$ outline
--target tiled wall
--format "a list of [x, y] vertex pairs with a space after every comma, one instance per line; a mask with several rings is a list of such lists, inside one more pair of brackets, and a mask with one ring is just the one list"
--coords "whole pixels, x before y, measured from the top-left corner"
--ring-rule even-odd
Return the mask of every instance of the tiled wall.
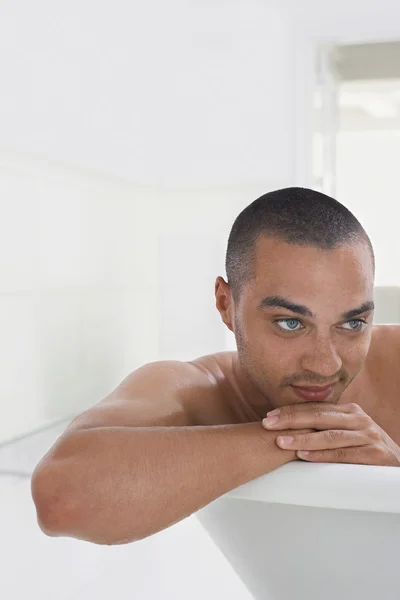
[[376, 286], [374, 290], [374, 300], [375, 304], [374, 321], [375, 324], [385, 324], [400, 323], [400, 286]]
[[[146, 220], [146, 191], [115, 180], [43, 165], [5, 165], [0, 164], [0, 361], [0, 442], [46, 423], [83, 410], [101, 399], [135, 367], [158, 357], [158, 333], [156, 320], [150, 318], [158, 311], [157, 251], [143, 232], [141, 220]], [[147, 270], [137, 257], [145, 254], [151, 267]]]
[[222, 350], [226, 348], [226, 332], [215, 307], [214, 294], [215, 276], [224, 274], [224, 255], [229, 229], [238, 213], [251, 199], [280, 184], [193, 190], [171, 190], [138, 186], [122, 180], [52, 164], [29, 157], [8, 160], [0, 153], [0, 365], [0, 441], [6, 441], [47, 423], [79, 413], [96, 403], [113, 389], [133, 370], [142, 364], [163, 358], [191, 359], [207, 352]]

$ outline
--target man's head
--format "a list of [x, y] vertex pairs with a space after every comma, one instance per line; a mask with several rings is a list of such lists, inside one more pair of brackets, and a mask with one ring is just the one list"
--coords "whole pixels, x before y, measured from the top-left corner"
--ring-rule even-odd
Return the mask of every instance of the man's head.
[[217, 307], [225, 323], [235, 334], [240, 365], [254, 387], [277, 407], [300, 402], [290, 385], [321, 386], [338, 381], [328, 401], [335, 402], [361, 369], [370, 345], [373, 309], [372, 303], [375, 263], [372, 245], [364, 229], [351, 212], [334, 199], [315, 191], [301, 188], [289, 188], [265, 194], [244, 209], [234, 222], [229, 238], [226, 259], [227, 284], [221, 276], [216, 281], [216, 293]]

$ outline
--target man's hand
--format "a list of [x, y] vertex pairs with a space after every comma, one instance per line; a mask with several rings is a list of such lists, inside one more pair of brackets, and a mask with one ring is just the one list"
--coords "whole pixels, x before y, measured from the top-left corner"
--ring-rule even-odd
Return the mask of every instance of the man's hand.
[[267, 429], [273, 431], [312, 428], [317, 432], [290, 436], [277, 437], [276, 442], [281, 449], [296, 450], [296, 454], [299, 458], [314, 462], [348, 463], [385, 466], [400, 466], [400, 447], [355, 403], [339, 405], [329, 404], [321, 402], [309, 402], [295, 405], [289, 405], [267, 413], [268, 418], [278, 416], [277, 422], [269, 424], [263, 419], [263, 426]]

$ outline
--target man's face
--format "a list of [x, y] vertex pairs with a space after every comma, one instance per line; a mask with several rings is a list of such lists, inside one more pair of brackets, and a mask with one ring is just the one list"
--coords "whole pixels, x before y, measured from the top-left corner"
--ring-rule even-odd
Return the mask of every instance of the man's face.
[[[240, 365], [257, 389], [277, 407], [306, 401], [299, 398], [292, 386], [321, 386], [337, 382], [325, 402], [338, 402], [341, 395], [360, 370], [367, 355], [371, 339], [373, 311], [368, 309], [343, 319], [345, 313], [361, 307], [373, 299], [373, 266], [368, 247], [362, 242], [328, 251], [314, 248], [290, 245], [279, 239], [264, 236], [258, 239], [255, 250], [255, 278], [243, 288], [238, 306], [233, 309], [233, 330], [235, 334]], [[278, 306], [269, 305], [282, 299], [306, 307], [313, 316]]]

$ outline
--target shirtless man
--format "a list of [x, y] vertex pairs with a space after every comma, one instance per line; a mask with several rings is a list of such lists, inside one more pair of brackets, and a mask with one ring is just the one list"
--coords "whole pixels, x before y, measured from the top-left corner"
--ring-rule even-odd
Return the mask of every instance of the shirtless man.
[[[111, 394], [76, 418], [38, 464], [32, 477], [32, 493], [41, 529], [49, 536], [69, 536], [100, 544], [121, 544], [143, 539], [179, 521], [234, 488], [294, 460], [400, 466], [400, 432], [399, 387], [400, 325], [373, 325], [373, 292], [375, 261], [370, 240], [357, 219], [340, 203], [320, 193], [296, 187], [266, 194], [245, 208], [235, 221], [229, 237], [226, 262], [228, 282], [218, 276], [215, 286], [216, 306], [225, 325], [235, 334], [238, 352], [221, 352], [189, 361], [159, 361], [142, 366], [128, 376]], [[263, 420], [274, 408], [280, 410], [276, 422]], [[319, 386], [319, 391], [306, 390], [304, 386]]]

